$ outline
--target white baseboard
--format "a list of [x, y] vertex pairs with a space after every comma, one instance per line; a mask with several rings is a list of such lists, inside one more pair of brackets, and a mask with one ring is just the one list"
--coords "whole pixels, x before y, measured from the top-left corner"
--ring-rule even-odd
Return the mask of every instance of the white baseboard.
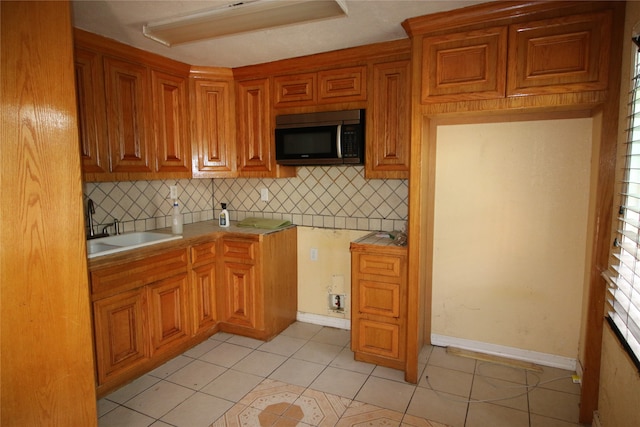
[[576, 370], [577, 360], [565, 357], [544, 353], [526, 350], [465, 339], [452, 337], [436, 334], [431, 334], [431, 341], [433, 345], [445, 347], [449, 346], [472, 351], [533, 363], [544, 366], [559, 368], [574, 371]]
[[302, 322], [314, 324], [323, 326], [327, 326], [341, 329], [350, 330], [351, 328], [351, 324], [350, 319], [328, 316], [310, 313], [301, 312], [297, 312], [297, 320]]

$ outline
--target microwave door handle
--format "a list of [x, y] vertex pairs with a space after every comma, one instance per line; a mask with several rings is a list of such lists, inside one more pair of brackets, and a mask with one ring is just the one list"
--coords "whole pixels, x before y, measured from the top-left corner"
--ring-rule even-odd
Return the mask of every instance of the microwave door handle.
[[340, 124], [338, 125], [337, 126], [337, 134], [336, 139], [337, 157], [341, 159], [342, 158], [341, 141], [341, 129], [342, 125]]

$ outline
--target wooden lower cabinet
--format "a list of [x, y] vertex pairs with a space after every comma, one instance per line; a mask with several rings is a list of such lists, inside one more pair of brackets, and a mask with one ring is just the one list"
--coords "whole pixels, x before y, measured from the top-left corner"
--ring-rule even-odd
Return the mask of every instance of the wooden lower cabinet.
[[223, 297], [224, 314], [220, 326], [221, 330], [268, 341], [296, 320], [297, 310], [297, 228], [290, 228], [278, 232], [262, 235], [222, 237], [222, 254], [224, 274]]
[[219, 281], [217, 277], [218, 268], [216, 263], [217, 241], [212, 241], [196, 245], [190, 247], [191, 255], [191, 281], [190, 286], [191, 292], [191, 304], [190, 309], [192, 318], [194, 335], [199, 335], [210, 330], [215, 327], [218, 321], [217, 296], [217, 284]]
[[352, 334], [351, 345], [356, 360], [368, 362], [404, 370], [406, 358], [407, 312], [407, 281], [406, 276], [407, 252], [405, 247], [351, 243], [352, 267]]
[[186, 273], [147, 286], [148, 296], [148, 311], [150, 328], [151, 350], [151, 356], [185, 340], [189, 337], [190, 330], [188, 319], [187, 298], [188, 277]]
[[118, 378], [122, 373], [139, 365], [148, 358], [148, 332], [144, 325], [144, 289], [137, 289], [96, 301], [93, 305], [94, 315], [95, 339], [98, 384], [105, 384], [113, 377]]
[[200, 239], [186, 248], [184, 244], [163, 250], [148, 249], [149, 256], [140, 256], [131, 261], [124, 256], [98, 267], [90, 268], [93, 307], [97, 386], [97, 396], [101, 397], [118, 387], [147, 372], [204, 340], [219, 330], [264, 340], [272, 338], [296, 320], [297, 310], [297, 230], [293, 227], [266, 234], [232, 234]]

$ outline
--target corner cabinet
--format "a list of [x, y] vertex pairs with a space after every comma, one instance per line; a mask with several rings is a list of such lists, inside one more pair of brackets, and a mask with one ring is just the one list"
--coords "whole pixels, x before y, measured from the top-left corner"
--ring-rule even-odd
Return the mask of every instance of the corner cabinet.
[[356, 360], [363, 361], [401, 370], [405, 370], [407, 325], [407, 248], [398, 246], [357, 243], [353, 242], [351, 246], [352, 278], [352, 314], [351, 347]]
[[297, 313], [297, 265], [295, 261], [297, 257], [297, 228], [290, 228], [278, 232], [257, 236], [248, 235], [244, 236], [235, 235], [222, 238], [223, 277], [221, 303], [223, 314], [220, 328], [224, 331], [264, 340], [270, 339], [295, 321]]

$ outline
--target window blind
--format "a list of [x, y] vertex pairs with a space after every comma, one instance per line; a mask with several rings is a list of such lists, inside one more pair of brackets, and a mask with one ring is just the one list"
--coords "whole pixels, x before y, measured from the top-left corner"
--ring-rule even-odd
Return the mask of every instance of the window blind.
[[635, 74], [631, 83], [626, 148], [624, 156], [618, 163], [623, 165], [620, 200], [621, 204], [618, 211], [617, 222], [618, 226], [611, 256], [609, 269], [604, 273], [607, 285], [606, 305], [607, 319], [640, 371], [640, 51], [636, 53]]

